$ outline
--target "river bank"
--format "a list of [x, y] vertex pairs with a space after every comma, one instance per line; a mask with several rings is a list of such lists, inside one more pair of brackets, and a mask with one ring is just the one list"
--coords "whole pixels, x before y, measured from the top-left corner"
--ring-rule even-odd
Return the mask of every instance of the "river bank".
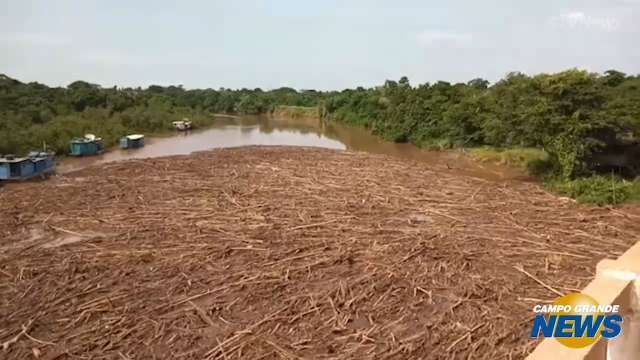
[[261, 145], [307, 146], [344, 150], [361, 151], [376, 154], [383, 154], [433, 165], [443, 165], [462, 173], [486, 179], [510, 179], [531, 180], [523, 170], [503, 165], [477, 161], [460, 151], [436, 151], [421, 149], [411, 144], [401, 144], [384, 141], [363, 128], [323, 120], [316, 116], [300, 117], [290, 117], [281, 112], [267, 116], [218, 116], [208, 126], [185, 132], [175, 132], [158, 136], [147, 136], [145, 148], [132, 150], [111, 149], [101, 156], [77, 158], [63, 158], [58, 167], [58, 173], [66, 173], [90, 166], [131, 159], [138, 159], [177, 155], [185, 155], [195, 152], [220, 148]]
[[10, 184], [0, 191], [0, 274], [8, 285], [0, 288], [0, 316], [3, 320], [0, 343], [15, 337], [25, 325], [28, 336], [21, 336], [4, 351], [10, 359], [32, 358], [34, 351], [46, 359], [61, 356], [122, 356], [130, 358], [255, 358], [262, 356], [317, 358], [434, 358], [522, 359], [538, 343], [528, 338], [532, 304], [553, 300], [557, 295], [531, 277], [562, 293], [582, 288], [591, 278], [598, 259], [618, 256], [639, 238], [638, 211], [632, 207], [612, 209], [583, 206], [551, 195], [532, 182], [490, 180], [464, 174], [446, 166], [359, 152], [293, 147], [243, 147], [152, 159], [139, 159], [96, 165], [40, 183]]

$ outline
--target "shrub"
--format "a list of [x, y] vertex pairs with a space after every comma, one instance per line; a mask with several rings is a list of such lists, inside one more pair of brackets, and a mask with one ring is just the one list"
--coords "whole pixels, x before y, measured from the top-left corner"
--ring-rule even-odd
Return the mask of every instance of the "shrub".
[[630, 182], [614, 176], [598, 176], [585, 177], [567, 181], [561, 180], [549, 181], [547, 184], [551, 189], [575, 199], [583, 203], [590, 203], [599, 205], [610, 204], [617, 204], [638, 197], [638, 183], [634, 182]]
[[486, 161], [506, 165], [515, 166], [524, 169], [537, 171], [541, 171], [543, 168], [548, 169], [551, 165], [550, 157], [545, 151], [534, 148], [522, 148], [502, 149], [491, 147], [481, 147], [472, 149], [470, 153], [472, 158], [481, 161]]

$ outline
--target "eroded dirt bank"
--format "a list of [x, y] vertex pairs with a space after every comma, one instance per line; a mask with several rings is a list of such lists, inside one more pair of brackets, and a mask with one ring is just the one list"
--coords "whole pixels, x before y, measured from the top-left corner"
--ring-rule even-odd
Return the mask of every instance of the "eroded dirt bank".
[[320, 149], [280, 147], [252, 147], [218, 150], [190, 155], [106, 164], [37, 183], [12, 184], [0, 189], [0, 341], [3, 358], [109, 358], [132, 359], [165, 358], [340, 358], [521, 359], [537, 344], [528, 339], [533, 304], [558, 297], [534, 278], [561, 293], [581, 288], [591, 277], [598, 259], [619, 255], [639, 238], [640, 228], [637, 212], [580, 206], [548, 194], [532, 183], [490, 181], [458, 174], [452, 169], [385, 156]]

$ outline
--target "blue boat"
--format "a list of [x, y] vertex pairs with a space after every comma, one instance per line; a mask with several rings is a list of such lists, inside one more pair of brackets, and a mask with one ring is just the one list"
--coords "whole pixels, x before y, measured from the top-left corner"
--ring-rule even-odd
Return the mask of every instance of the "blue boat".
[[104, 152], [104, 147], [103, 140], [99, 138], [92, 134], [87, 134], [82, 138], [74, 138], [70, 143], [70, 156], [89, 156], [96, 155], [100, 154]]
[[38, 176], [44, 176], [52, 173], [55, 169], [55, 159], [54, 154], [45, 152], [31, 152], [25, 157], [16, 157], [13, 155], [0, 156], [0, 181], [19, 180], [24, 180]]
[[144, 135], [138, 134], [132, 134], [134, 135], [129, 135], [125, 136], [120, 139], [120, 147], [123, 149], [127, 149], [140, 148], [144, 146]]

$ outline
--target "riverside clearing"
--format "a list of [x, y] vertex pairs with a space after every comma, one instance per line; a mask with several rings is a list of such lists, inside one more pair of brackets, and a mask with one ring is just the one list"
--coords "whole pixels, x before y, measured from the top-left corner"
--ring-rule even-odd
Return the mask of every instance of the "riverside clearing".
[[42, 182], [10, 184], [0, 190], [0, 349], [6, 359], [120, 358], [125, 359], [174, 358], [197, 359], [340, 358], [523, 359], [538, 343], [528, 338], [535, 304], [552, 302], [559, 294], [579, 290], [592, 278], [596, 263], [604, 257], [617, 257], [638, 240], [640, 213], [632, 206], [613, 209], [584, 206], [549, 194], [534, 183], [473, 177], [446, 166], [357, 152], [295, 147], [242, 147], [151, 159], [139, 159], [96, 165]]

